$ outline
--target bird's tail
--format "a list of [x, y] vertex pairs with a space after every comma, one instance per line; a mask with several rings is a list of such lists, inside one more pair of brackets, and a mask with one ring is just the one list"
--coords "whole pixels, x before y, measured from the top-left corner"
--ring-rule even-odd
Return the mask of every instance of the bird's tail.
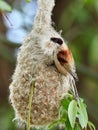
[[35, 27], [38, 31], [42, 30], [43, 27], [44, 29], [48, 27], [47, 26], [51, 25], [51, 16], [53, 8], [55, 4], [55, 0], [38, 0], [38, 9], [37, 14], [35, 18], [34, 25], [34, 29]]

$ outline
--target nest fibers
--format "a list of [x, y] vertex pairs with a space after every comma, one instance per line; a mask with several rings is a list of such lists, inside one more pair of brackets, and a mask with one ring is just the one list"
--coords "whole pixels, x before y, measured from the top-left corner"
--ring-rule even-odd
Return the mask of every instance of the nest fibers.
[[[52, 9], [54, 6], [54, 0], [38, 0], [39, 9], [38, 10], [37, 15], [35, 19], [33, 29], [29, 35], [25, 38], [23, 44], [20, 48], [19, 54], [18, 55], [16, 68], [12, 78], [12, 82], [10, 85], [10, 100], [13, 107], [15, 111], [15, 119], [19, 121], [19, 123], [21, 122], [27, 124], [29, 97], [30, 93], [32, 84], [34, 81], [34, 92], [32, 100], [31, 112], [30, 123], [31, 126], [38, 126], [47, 125], [53, 121], [58, 118], [58, 110], [60, 106], [60, 102], [64, 95], [68, 92], [71, 83], [72, 85], [73, 83], [73, 77], [68, 73], [66, 73], [66, 76], [62, 75], [58, 70], [54, 63], [54, 53], [57, 51], [58, 45], [54, 43], [50, 40], [52, 36], [53, 37], [59, 38], [63, 40], [59, 33], [57, 33], [51, 25], [51, 13]], [[66, 47], [67, 49], [67, 45], [65, 45]]]

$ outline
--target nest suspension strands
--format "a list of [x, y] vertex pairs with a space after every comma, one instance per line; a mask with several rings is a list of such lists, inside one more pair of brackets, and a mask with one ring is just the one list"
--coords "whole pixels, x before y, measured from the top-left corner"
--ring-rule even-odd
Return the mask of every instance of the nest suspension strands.
[[[15, 120], [19, 121], [19, 125], [24, 124], [28, 125], [29, 129], [34, 126], [35, 127], [46, 126], [58, 118], [59, 114], [58, 115], [58, 110], [60, 106], [61, 101], [64, 96], [71, 88], [72, 85], [73, 87], [75, 83], [74, 78], [76, 75], [74, 61], [72, 54], [68, 47], [59, 33], [52, 27], [51, 14], [53, 8], [55, 4], [54, 0], [38, 0], [38, 9], [37, 14], [35, 18], [33, 28], [29, 35], [25, 38], [18, 54], [16, 68], [12, 78], [12, 82], [9, 87], [10, 91], [10, 97], [9, 97], [12, 105], [15, 111]], [[31, 86], [32, 83], [34, 86], [34, 90]], [[28, 109], [28, 104], [29, 106], [29, 112]], [[33, 83], [34, 80], [34, 85]]]

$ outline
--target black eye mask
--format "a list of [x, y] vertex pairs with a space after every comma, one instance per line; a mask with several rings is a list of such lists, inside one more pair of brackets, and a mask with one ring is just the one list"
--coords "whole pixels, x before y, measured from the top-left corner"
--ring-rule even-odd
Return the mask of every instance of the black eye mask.
[[60, 45], [64, 44], [63, 43], [62, 39], [54, 37], [51, 37], [51, 39], [49, 39], [55, 43], [59, 44]]

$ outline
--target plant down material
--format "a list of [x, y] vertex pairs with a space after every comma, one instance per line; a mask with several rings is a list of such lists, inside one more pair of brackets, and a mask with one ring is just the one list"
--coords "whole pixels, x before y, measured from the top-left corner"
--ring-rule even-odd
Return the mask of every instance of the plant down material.
[[[20, 48], [18, 55], [16, 68], [12, 78], [12, 82], [10, 85], [10, 97], [9, 97], [12, 105], [15, 111], [15, 120], [16, 120], [21, 124], [27, 124], [27, 120], [30, 120], [30, 127], [35, 126], [43, 126], [48, 125], [55, 120], [58, 119], [59, 115], [58, 109], [59, 109], [61, 102], [61, 101], [70, 88], [73, 88], [75, 85], [74, 77], [76, 77], [74, 62], [72, 55], [70, 51], [60, 34], [56, 32], [54, 28], [52, 27], [51, 16], [51, 12], [54, 6], [55, 5], [54, 0], [38, 0], [38, 2], [39, 8], [35, 19], [33, 28], [31, 32], [24, 40], [23, 44]], [[29, 98], [31, 100], [30, 96], [32, 84], [34, 84], [34, 91], [32, 95], [32, 101], [30, 106], [29, 104]], [[28, 110], [29, 112], [29, 119], [28, 116]]]

